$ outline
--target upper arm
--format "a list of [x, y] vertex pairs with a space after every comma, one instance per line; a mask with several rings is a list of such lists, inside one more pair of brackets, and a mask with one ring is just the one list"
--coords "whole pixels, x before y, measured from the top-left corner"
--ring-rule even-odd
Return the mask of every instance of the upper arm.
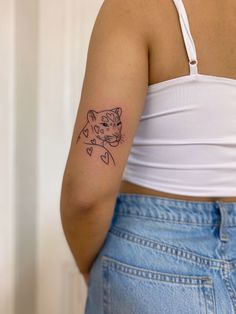
[[119, 189], [122, 175], [145, 102], [148, 80], [148, 50], [144, 34], [140, 25], [140, 20], [135, 11], [135, 6], [131, 1], [112, 0], [104, 2], [99, 12], [93, 28], [89, 44], [86, 67], [81, 96], [73, 133], [69, 154], [64, 174], [63, 183], [64, 187], [74, 200], [96, 201], [96, 199], [102, 199], [108, 196], [115, 196]]

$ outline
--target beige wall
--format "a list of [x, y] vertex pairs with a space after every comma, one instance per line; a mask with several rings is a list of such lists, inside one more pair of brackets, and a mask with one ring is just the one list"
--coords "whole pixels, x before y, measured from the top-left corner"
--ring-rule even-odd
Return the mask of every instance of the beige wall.
[[1, 53], [0, 64], [0, 148], [0, 279], [0, 313], [13, 313], [14, 309], [14, 242], [15, 238], [14, 223], [14, 109], [14, 22], [14, 4], [13, 0], [4, 1], [0, 0], [0, 49]]
[[0, 209], [0, 313], [9, 314], [75, 314], [83, 313], [86, 292], [86, 287], [76, 267], [69, 250], [62, 230], [59, 212], [59, 202], [61, 181], [72, 133], [73, 126], [79, 101], [85, 67], [88, 44], [93, 24], [102, 2], [101, 0], [91, 0], [87, 2], [80, 0], [20, 0], [0, 0], [0, 30], [1, 40], [0, 81]]
[[14, 14], [15, 20], [15, 49], [14, 53], [15, 59], [15, 70], [14, 74], [15, 84], [15, 151], [14, 157], [15, 163], [15, 313], [34, 313], [37, 295], [35, 290], [36, 282], [36, 258], [37, 250], [36, 235], [35, 231], [37, 227], [36, 215], [37, 207], [37, 189], [38, 191], [37, 178], [38, 173], [37, 164], [38, 154], [37, 135], [38, 127], [37, 123], [38, 103], [38, 98], [37, 94], [38, 86], [37, 74], [38, 70], [38, 5], [37, 0], [21, 0], [15, 2], [15, 10]]

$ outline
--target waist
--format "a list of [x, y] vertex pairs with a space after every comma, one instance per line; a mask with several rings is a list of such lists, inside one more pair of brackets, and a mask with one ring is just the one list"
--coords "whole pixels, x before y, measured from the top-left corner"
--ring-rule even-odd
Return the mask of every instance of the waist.
[[139, 185], [136, 184], [125, 180], [124, 179], [121, 183], [119, 192], [122, 193], [128, 194], [149, 195], [157, 196], [172, 199], [182, 200], [199, 201], [217, 201], [232, 202], [236, 202], [236, 196], [234, 197], [203, 197], [197, 196], [199, 197], [187, 195], [182, 195], [169, 193], [162, 191], [156, 190]]
[[[166, 145], [140, 145], [134, 140], [123, 175], [122, 179], [137, 185], [154, 190], [176, 195], [178, 199], [180, 194], [186, 199], [190, 197], [195, 198], [199, 201], [199, 197], [216, 199], [221, 198], [236, 198], [236, 145], [223, 144], [190, 144], [186, 145], [178, 144], [175, 145], [166, 143]], [[176, 196], [170, 195], [168, 196], [173, 198]]]
[[220, 215], [224, 214], [224, 225], [231, 226], [236, 225], [236, 201], [227, 202], [227, 204], [223, 201], [202, 201], [196, 202], [188, 200], [184, 200], [180, 199], [176, 200], [159, 196], [155, 197], [150, 195], [135, 195], [122, 192], [118, 194], [116, 201], [115, 210], [115, 214], [134, 217], [142, 219], [145, 217], [156, 218], [162, 220], [168, 220], [187, 222], [198, 223], [215, 224]]

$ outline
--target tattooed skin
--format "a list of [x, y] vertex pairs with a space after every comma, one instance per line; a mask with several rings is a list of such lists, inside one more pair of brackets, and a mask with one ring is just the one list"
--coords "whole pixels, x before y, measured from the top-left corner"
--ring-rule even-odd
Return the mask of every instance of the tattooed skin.
[[83, 141], [84, 144], [86, 144], [86, 151], [89, 156], [95, 155], [99, 157], [102, 162], [108, 166], [111, 162], [115, 166], [115, 161], [110, 151], [110, 148], [118, 146], [123, 141], [123, 137], [121, 133], [122, 128], [121, 115], [123, 110], [119, 107], [109, 110], [105, 110], [97, 112], [93, 110], [89, 110], [87, 114], [87, 121], [85, 125], [79, 134], [76, 143], [79, 141]]

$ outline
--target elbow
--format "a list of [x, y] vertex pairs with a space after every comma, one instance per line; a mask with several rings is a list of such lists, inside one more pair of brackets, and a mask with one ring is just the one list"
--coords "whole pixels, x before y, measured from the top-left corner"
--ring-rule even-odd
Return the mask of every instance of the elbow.
[[61, 191], [60, 202], [60, 209], [61, 217], [63, 218], [70, 217], [74, 217], [74, 216], [89, 210], [89, 208], [93, 207], [94, 206], [94, 202], [90, 196], [89, 198], [89, 194], [87, 191], [86, 193], [81, 189], [77, 188], [72, 184], [68, 182], [67, 183], [63, 182]]
[[75, 217], [81, 214], [83, 214], [91, 211], [95, 208], [102, 206], [102, 207], [106, 204], [113, 204], [117, 195], [116, 189], [111, 184], [108, 188], [105, 184], [92, 184], [89, 188], [87, 183], [84, 187], [80, 182], [80, 184], [72, 179], [64, 177], [62, 184], [60, 203], [60, 207], [61, 215], [65, 217]]

